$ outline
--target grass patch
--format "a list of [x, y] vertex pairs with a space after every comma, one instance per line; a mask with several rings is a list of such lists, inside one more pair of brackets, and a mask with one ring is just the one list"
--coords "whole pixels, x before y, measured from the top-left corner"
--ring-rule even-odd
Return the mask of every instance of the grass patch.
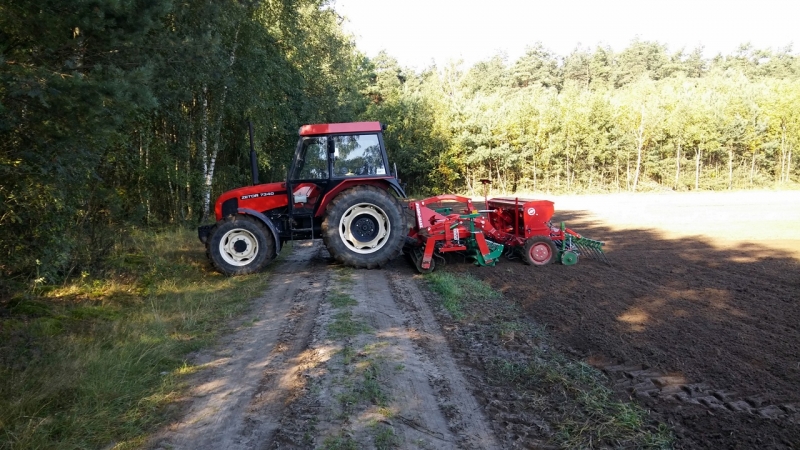
[[386, 450], [400, 447], [400, 440], [392, 428], [387, 426], [376, 423], [373, 427], [375, 432], [373, 441], [376, 449], [379, 450]]
[[351, 364], [355, 355], [355, 351], [351, 345], [345, 345], [340, 351], [342, 358], [343, 365], [347, 366]]
[[371, 331], [368, 325], [358, 320], [354, 320], [350, 311], [343, 311], [336, 314], [333, 321], [328, 326], [328, 333], [330, 337], [335, 339], [354, 336]]
[[436, 271], [426, 276], [425, 278], [431, 290], [440, 296], [442, 306], [456, 319], [460, 320], [464, 318], [464, 305], [471, 302], [496, 299], [500, 297], [500, 294], [491, 288], [488, 284], [476, 279], [443, 271]]
[[371, 360], [366, 360], [358, 364], [355, 378], [349, 379], [345, 391], [337, 396], [339, 402], [343, 413], [343, 418], [347, 417], [361, 405], [369, 404], [378, 406], [381, 411], [388, 411], [389, 396], [384, 389], [380, 375], [381, 375], [379, 364]]
[[245, 312], [251, 300], [266, 287], [266, 277], [262, 274], [230, 278], [214, 272], [206, 260], [204, 249], [191, 229], [157, 233], [136, 232], [115, 247], [110, 271], [101, 279], [85, 274], [72, 283], [61, 286], [43, 286], [34, 291], [19, 294], [6, 304], [7, 316], [0, 320], [0, 422], [0, 448], [101, 448], [115, 442], [121, 448], [142, 446], [146, 435], [162, 424], [175, 412], [169, 407], [181, 394], [185, 377], [197, 369], [185, 364], [187, 354], [207, 345], [227, 329], [230, 319]]
[[323, 442], [322, 448], [326, 450], [359, 450], [360, 447], [356, 441], [350, 436], [346, 434], [342, 433], [340, 435], [326, 438]]
[[382, 407], [386, 407], [389, 400], [388, 394], [384, 390], [380, 378], [380, 373], [377, 363], [369, 362], [364, 369], [363, 374], [363, 379], [359, 390], [360, 398], [373, 404]]
[[337, 281], [343, 284], [350, 284], [354, 283], [353, 277], [354, 273], [354, 269], [347, 266], [341, 265], [335, 267], [335, 273], [337, 277]]
[[330, 294], [328, 299], [331, 304], [334, 308], [342, 308], [350, 306], [354, 306], [359, 303], [351, 296], [347, 294], [335, 291]]
[[[673, 438], [670, 431], [663, 425], [654, 430], [647, 426], [647, 412], [634, 403], [626, 403], [614, 400], [613, 393], [606, 385], [606, 378], [601, 372], [581, 361], [575, 361], [550, 348], [546, 351], [540, 351], [523, 359], [512, 361], [498, 358], [490, 360], [486, 365], [488, 382], [501, 386], [508, 385], [532, 398], [557, 392], [564, 400], [563, 405], [572, 405], [557, 413], [560, 419], [554, 426], [556, 432], [554, 438], [556, 445], [568, 448], [584, 448], [596, 443], [623, 443], [638, 448], [670, 448]], [[511, 326], [503, 324], [499, 327], [501, 339], [509, 333], [536, 334], [542, 339], [541, 330], [530, 330], [518, 322]]]

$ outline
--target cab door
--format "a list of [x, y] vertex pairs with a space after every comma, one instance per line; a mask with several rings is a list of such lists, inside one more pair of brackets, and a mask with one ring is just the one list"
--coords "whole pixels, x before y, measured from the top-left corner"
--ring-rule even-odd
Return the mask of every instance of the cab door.
[[327, 191], [330, 178], [329, 145], [329, 140], [327, 136], [316, 136], [314, 137], [305, 137], [301, 139], [298, 150], [287, 180], [287, 190], [289, 194], [289, 211], [292, 217], [298, 221], [298, 226], [302, 228], [308, 228], [312, 226], [310, 221], [298, 220], [312, 217], [323, 195]]

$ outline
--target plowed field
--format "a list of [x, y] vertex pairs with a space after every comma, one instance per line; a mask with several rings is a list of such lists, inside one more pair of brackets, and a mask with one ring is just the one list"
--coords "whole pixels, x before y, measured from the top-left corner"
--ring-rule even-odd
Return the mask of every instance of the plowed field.
[[466, 271], [487, 282], [521, 306], [527, 318], [546, 327], [561, 350], [606, 372], [618, 396], [634, 399], [675, 430], [676, 448], [800, 448], [800, 192], [747, 192], [741, 193], [616, 195], [551, 199], [556, 202], [556, 219], [586, 236], [605, 241], [611, 266], [585, 259], [575, 265], [532, 268], [515, 261], [504, 261], [493, 268], [450, 266], [450, 270]]

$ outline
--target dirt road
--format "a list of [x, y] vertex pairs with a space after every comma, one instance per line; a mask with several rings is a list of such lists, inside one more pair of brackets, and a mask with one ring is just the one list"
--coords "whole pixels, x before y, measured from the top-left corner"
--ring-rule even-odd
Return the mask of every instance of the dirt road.
[[272, 283], [237, 332], [224, 340], [212, 351], [195, 357], [203, 370], [195, 377], [186, 416], [151, 441], [154, 448], [214, 449], [327, 448], [500, 448], [498, 443], [449, 350], [448, 345], [413, 274], [391, 270], [355, 271], [331, 264], [320, 242], [296, 243], [293, 253], [270, 272]]

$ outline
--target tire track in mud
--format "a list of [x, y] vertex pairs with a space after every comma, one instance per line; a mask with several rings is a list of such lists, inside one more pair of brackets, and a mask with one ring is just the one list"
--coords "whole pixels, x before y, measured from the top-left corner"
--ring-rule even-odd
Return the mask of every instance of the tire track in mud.
[[322, 247], [312, 242], [295, 244], [291, 254], [272, 270], [270, 286], [254, 303], [252, 309], [244, 317], [255, 317], [252, 324], [242, 324], [235, 333], [223, 339], [216, 348], [196, 355], [192, 363], [203, 368], [190, 382], [192, 386], [185, 416], [156, 435], [150, 442], [150, 448], [167, 449], [246, 449], [261, 448], [277, 431], [284, 406], [298, 390], [295, 374], [299, 369], [302, 352], [307, 345], [316, 312], [329, 276], [320, 257]]
[[[430, 372], [429, 378], [439, 400], [440, 408], [446, 415], [451, 432], [462, 437], [459, 443], [459, 448], [499, 448], [498, 443], [482, 412], [482, 408], [468, 389], [468, 384], [451, 353], [447, 341], [424, 296], [416, 282], [409, 282], [404, 274], [392, 273], [389, 278], [391, 289], [398, 304], [406, 314], [407, 318], [404, 324], [409, 331], [413, 344], [421, 350], [422, 356], [435, 366], [437, 370]], [[472, 435], [464, 434], [465, 430], [469, 430]]]
[[695, 405], [716, 413], [742, 413], [755, 415], [768, 419], [786, 420], [800, 425], [800, 403], [771, 403], [766, 395], [739, 396], [736, 392], [717, 389], [706, 383], [688, 383], [683, 376], [665, 373], [642, 365], [627, 366], [623, 365], [609, 365], [600, 367], [611, 379], [614, 389], [624, 391], [633, 396], [646, 400], [653, 399]]
[[[481, 412], [449, 350], [446, 341], [415, 280], [406, 274], [398, 274], [390, 270], [359, 270], [350, 272], [343, 283], [331, 283], [328, 294], [338, 293], [350, 296], [357, 303], [347, 308], [354, 320], [366, 325], [370, 331], [346, 338], [331, 339], [327, 327], [342, 310], [334, 308], [326, 301], [321, 305], [308, 353], [316, 359], [301, 376], [309, 380], [304, 395], [290, 406], [282, 421], [280, 430], [271, 448], [322, 448], [333, 439], [345, 439], [360, 448], [376, 448], [376, 435], [390, 429], [399, 448], [445, 449], [500, 448]], [[360, 370], [368, 366], [376, 367], [377, 378], [388, 399], [382, 404], [343, 405], [343, 400], [361, 379]], [[347, 351], [351, 352], [346, 363], [343, 354]]]

